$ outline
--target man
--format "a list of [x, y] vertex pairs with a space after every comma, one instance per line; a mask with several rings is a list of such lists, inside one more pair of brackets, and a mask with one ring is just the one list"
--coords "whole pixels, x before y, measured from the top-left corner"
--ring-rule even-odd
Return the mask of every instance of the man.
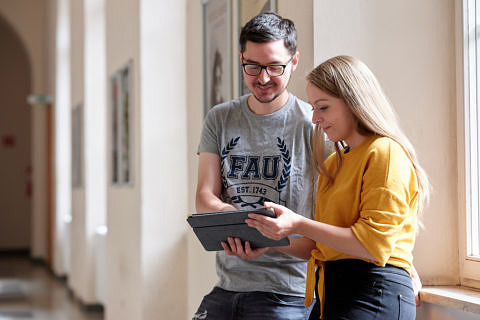
[[[216, 106], [210, 110], [206, 117], [199, 147], [199, 164], [196, 203], [197, 212], [226, 211], [261, 207], [266, 200], [281, 204], [312, 219], [314, 204], [314, 190], [315, 176], [311, 158], [311, 139], [312, 135], [311, 106], [287, 92], [286, 88], [291, 75], [295, 70], [299, 60], [296, 32], [293, 22], [272, 13], [265, 13], [255, 17], [246, 24], [241, 31], [239, 57], [242, 63], [244, 82], [252, 93]], [[243, 246], [239, 239], [230, 239], [223, 245], [226, 251], [217, 252], [216, 263], [219, 280], [212, 292], [205, 296], [193, 319], [263, 319], [307, 319], [311, 310], [304, 305], [306, 262], [275, 250], [250, 248], [248, 242]], [[238, 255], [227, 255], [233, 251]], [[253, 254], [257, 258], [249, 260]]]

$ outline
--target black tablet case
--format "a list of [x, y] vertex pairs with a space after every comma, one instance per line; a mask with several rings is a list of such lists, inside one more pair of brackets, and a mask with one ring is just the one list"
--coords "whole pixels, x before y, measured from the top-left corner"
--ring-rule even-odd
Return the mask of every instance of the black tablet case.
[[245, 219], [248, 218], [248, 213], [255, 213], [269, 215], [265, 208], [259, 208], [261, 209], [244, 210], [206, 213], [199, 213], [191, 215], [187, 220], [205, 249], [208, 251], [218, 251], [222, 250], [221, 241], [227, 241], [227, 237], [240, 238], [243, 242], [248, 240], [252, 248], [272, 247], [289, 245], [288, 237], [280, 240], [272, 240], [262, 235], [257, 229], [250, 227], [245, 223]]

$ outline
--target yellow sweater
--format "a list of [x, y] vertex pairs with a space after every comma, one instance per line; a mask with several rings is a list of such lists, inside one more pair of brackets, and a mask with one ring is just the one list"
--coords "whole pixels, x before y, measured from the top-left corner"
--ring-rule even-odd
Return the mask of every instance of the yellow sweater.
[[[373, 136], [366, 139], [363, 143], [344, 155], [343, 163], [335, 179], [334, 184], [327, 188], [327, 180], [324, 176], [319, 177], [316, 205], [315, 220], [340, 227], [350, 227], [358, 239], [378, 262], [370, 261], [380, 266], [388, 264], [400, 267], [410, 273], [412, 262], [412, 254], [415, 238], [417, 217], [418, 185], [414, 168], [402, 147], [390, 138]], [[323, 262], [342, 259], [360, 259], [337, 251], [318, 242], [308, 265], [307, 282], [306, 304], [311, 304], [313, 297], [313, 291], [315, 280], [314, 269], [316, 264], [321, 268], [318, 286], [321, 301], [323, 305]], [[324, 162], [328, 171], [333, 174], [337, 168], [335, 152]]]

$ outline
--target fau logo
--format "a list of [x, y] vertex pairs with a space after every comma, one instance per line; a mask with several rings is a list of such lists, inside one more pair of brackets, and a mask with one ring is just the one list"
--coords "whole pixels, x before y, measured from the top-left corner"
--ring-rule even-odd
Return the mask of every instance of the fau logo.
[[262, 156], [254, 155], [239, 155], [234, 153], [240, 139], [240, 136], [232, 139], [222, 148], [221, 159], [221, 174], [224, 191], [231, 202], [240, 207], [250, 207], [255, 208], [262, 205], [265, 201], [269, 201], [281, 204], [286, 204], [281, 195], [285, 189], [290, 176], [291, 162], [290, 152], [282, 139], [278, 137], [276, 145], [278, 149], [279, 155], [273, 155]]
[[237, 178], [252, 180], [250, 179], [258, 180], [262, 179], [269, 180], [274, 180], [278, 178], [279, 172], [279, 165], [281, 158], [280, 156], [263, 156], [262, 158], [259, 156], [253, 156], [231, 155], [229, 158], [229, 165], [230, 169], [227, 174], [227, 178], [232, 179], [239, 179]]

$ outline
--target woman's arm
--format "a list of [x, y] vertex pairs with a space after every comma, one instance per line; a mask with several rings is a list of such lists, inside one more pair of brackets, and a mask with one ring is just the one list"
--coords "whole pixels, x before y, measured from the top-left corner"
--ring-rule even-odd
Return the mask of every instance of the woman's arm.
[[316, 248], [316, 243], [311, 239], [304, 237], [299, 238], [289, 238], [290, 244], [289, 246], [272, 248], [272, 249], [297, 257], [301, 259], [308, 260], [311, 256], [311, 251]]
[[353, 256], [374, 261], [376, 260], [368, 251], [358, 239], [353, 232], [351, 228], [339, 227], [307, 219], [300, 219], [300, 220], [297, 226], [297, 232], [309, 238], [340, 252]]
[[277, 218], [270, 218], [265, 216], [253, 214], [249, 214], [249, 219], [245, 220], [249, 226], [254, 227], [258, 230], [265, 236], [274, 240], [278, 240], [291, 234], [300, 234], [308, 238], [325, 245], [335, 250], [349, 255], [374, 261], [377, 261], [367, 250], [358, 239], [353, 232], [351, 228], [338, 227], [315, 221], [294, 213], [287, 208], [277, 204], [268, 202], [264, 206], [273, 208], [277, 214]]

